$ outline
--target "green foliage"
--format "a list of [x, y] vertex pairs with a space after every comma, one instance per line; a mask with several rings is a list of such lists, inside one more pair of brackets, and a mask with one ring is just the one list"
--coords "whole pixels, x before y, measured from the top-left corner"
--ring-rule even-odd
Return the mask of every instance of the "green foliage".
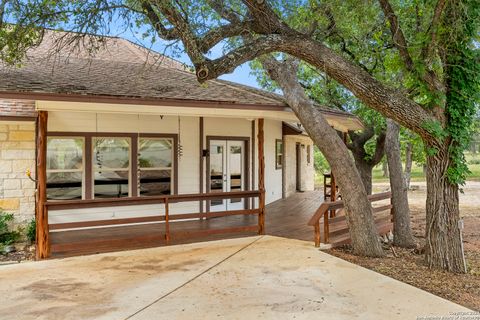
[[27, 239], [33, 243], [35, 242], [36, 238], [36, 223], [35, 219], [32, 219], [28, 224], [26, 228], [26, 233]]
[[448, 136], [448, 132], [442, 127], [441, 123], [437, 120], [434, 120], [423, 123], [423, 126], [426, 130], [440, 141], [443, 141]]
[[475, 0], [467, 0], [460, 3], [450, 1], [447, 8], [446, 23], [451, 24], [451, 29], [443, 31], [442, 37], [446, 43], [448, 50], [447, 63], [448, 85], [446, 111], [448, 119], [446, 130], [451, 138], [449, 150], [451, 160], [451, 164], [447, 172], [447, 176], [452, 183], [463, 184], [469, 171], [463, 151], [467, 149], [474, 131], [474, 127], [480, 95], [480, 52], [478, 48], [478, 32], [480, 25], [480, 3]]
[[4, 211], [0, 209], [0, 244], [2, 247], [8, 245], [12, 244], [20, 239], [21, 235], [19, 231], [14, 231], [10, 230], [10, 224], [13, 220], [13, 214], [4, 212]]
[[325, 173], [330, 171], [330, 167], [326, 159], [322, 153], [320, 151], [316, 145], [314, 148], [314, 168], [317, 173]]

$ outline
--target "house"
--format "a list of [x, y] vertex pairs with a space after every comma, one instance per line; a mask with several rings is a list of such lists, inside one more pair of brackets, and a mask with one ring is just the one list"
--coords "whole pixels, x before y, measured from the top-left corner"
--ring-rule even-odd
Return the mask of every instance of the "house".
[[[0, 207], [16, 214], [17, 219], [24, 221], [31, 219], [36, 212], [38, 258], [45, 258], [55, 251], [75, 251], [79, 248], [68, 244], [52, 245], [51, 240], [66, 230], [94, 230], [113, 226], [162, 224], [163, 233], [154, 235], [170, 241], [170, 224], [175, 220], [195, 221], [213, 217], [240, 214], [258, 214], [259, 224], [247, 230], [263, 233], [264, 205], [301, 191], [314, 190], [313, 143], [281, 96], [228, 81], [213, 80], [204, 85], [198, 83], [194, 74], [181, 63], [120, 38], [88, 36], [82, 41], [100, 44], [94, 52], [81, 45], [73, 45], [68, 38], [75, 35], [47, 30], [41, 45], [30, 50], [21, 67], [2, 66], [0, 89]], [[344, 112], [319, 107], [330, 124], [339, 131], [356, 130], [363, 127], [357, 117]], [[95, 232], [76, 234], [85, 243]], [[138, 241], [154, 236], [144, 231]], [[29, 170], [33, 171], [30, 178], [24, 173]], [[239, 231], [232, 227], [224, 232]], [[63, 49], [51, 51], [58, 45]]]

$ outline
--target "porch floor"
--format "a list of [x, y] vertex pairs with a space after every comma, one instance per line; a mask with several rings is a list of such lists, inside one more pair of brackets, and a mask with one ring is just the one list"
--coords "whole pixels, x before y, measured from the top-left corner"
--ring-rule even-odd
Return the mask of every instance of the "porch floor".
[[[53, 257], [57, 257], [96, 253], [166, 245], [164, 237], [164, 225], [159, 223], [146, 224], [54, 232], [50, 232], [51, 252]], [[323, 194], [319, 191], [311, 191], [309, 192], [297, 193], [287, 198], [276, 201], [266, 206], [266, 215], [265, 224], [266, 234], [293, 239], [312, 241], [313, 246], [313, 228], [307, 225], [308, 221], [323, 201]], [[239, 228], [257, 225], [257, 215], [250, 216], [237, 216], [214, 218], [203, 220], [174, 222], [170, 224], [170, 231], [177, 235], [171, 239], [169, 244], [179, 244], [241, 237], [256, 234], [250, 230], [239, 232], [223, 234], [211, 234], [204, 236], [193, 237], [196, 233], [200, 234], [208, 230], [230, 228]]]

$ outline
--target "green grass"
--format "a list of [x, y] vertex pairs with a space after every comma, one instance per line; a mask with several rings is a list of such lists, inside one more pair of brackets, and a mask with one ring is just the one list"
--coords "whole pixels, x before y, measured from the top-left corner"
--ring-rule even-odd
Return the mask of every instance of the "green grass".
[[[480, 181], [480, 153], [475, 154], [469, 153], [465, 154], [467, 160], [468, 166], [471, 172], [468, 176], [466, 180], [475, 181]], [[422, 166], [420, 166], [414, 163], [412, 167], [411, 181], [424, 181], [425, 177]], [[373, 173], [373, 182], [388, 182], [388, 178], [383, 176], [382, 166], [379, 165], [374, 168]], [[323, 176], [321, 173], [315, 175], [315, 185], [323, 185]]]

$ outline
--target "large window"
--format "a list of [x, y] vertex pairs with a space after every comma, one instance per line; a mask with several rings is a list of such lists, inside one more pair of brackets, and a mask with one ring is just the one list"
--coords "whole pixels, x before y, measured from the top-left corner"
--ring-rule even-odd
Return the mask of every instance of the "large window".
[[140, 138], [138, 146], [139, 178], [139, 195], [144, 196], [171, 194], [173, 189], [172, 183], [173, 173], [173, 138]]
[[47, 146], [47, 199], [52, 200], [64, 200], [106, 198], [119, 198], [133, 196], [150, 196], [172, 194], [176, 192], [176, 169], [176, 135], [160, 135], [150, 134], [144, 136], [131, 133], [126, 133], [121, 135], [109, 133], [84, 134], [59, 132], [54, 132], [48, 137]]
[[49, 137], [47, 140], [47, 199], [52, 200], [63, 200], [82, 199], [83, 195], [84, 167], [83, 157], [84, 153], [84, 138], [74, 137]]
[[95, 137], [93, 140], [93, 155], [94, 194], [94, 198], [114, 198], [127, 197], [130, 193], [129, 189], [130, 173], [130, 138], [118, 137]]

